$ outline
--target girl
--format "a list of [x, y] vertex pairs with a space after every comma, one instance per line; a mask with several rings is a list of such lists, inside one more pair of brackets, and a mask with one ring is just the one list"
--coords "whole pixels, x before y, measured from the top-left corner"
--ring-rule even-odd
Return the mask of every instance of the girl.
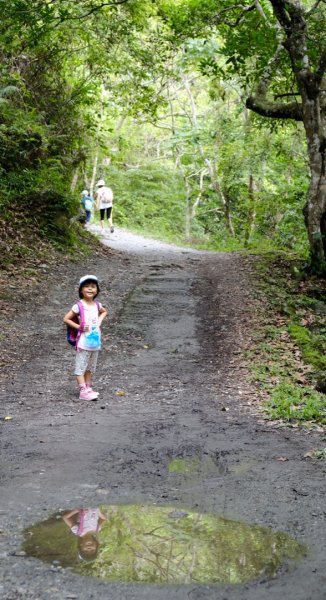
[[63, 516], [63, 519], [74, 535], [78, 536], [78, 548], [79, 558], [90, 561], [95, 559], [97, 555], [99, 546], [98, 533], [101, 529], [103, 523], [107, 520], [99, 508], [87, 508], [85, 509], [75, 509]]
[[82, 195], [81, 202], [82, 207], [86, 214], [85, 228], [90, 222], [93, 204], [94, 201], [92, 197], [89, 195], [88, 190], [83, 190], [81, 194]]
[[[97, 400], [99, 394], [93, 390], [91, 386], [92, 375], [95, 373], [98, 355], [101, 344], [100, 327], [103, 320], [107, 314], [107, 310], [98, 302], [94, 301], [100, 291], [97, 277], [92, 275], [86, 275], [79, 280], [79, 296], [82, 306], [78, 303], [74, 304], [72, 308], [64, 317], [64, 323], [77, 330], [78, 334], [76, 344], [76, 358], [75, 373], [80, 390], [79, 399], [84, 400]], [[82, 315], [84, 318], [84, 323], [80, 323]], [[77, 323], [76, 316], [79, 318]]]

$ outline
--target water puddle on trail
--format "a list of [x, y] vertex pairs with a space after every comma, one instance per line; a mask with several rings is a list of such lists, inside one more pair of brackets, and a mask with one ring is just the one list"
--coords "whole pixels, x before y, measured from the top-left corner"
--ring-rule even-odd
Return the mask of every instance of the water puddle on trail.
[[176, 458], [172, 459], [169, 463], [168, 468], [169, 473], [176, 473], [184, 475], [193, 475], [201, 473], [214, 472], [216, 471], [216, 465], [211, 457], [205, 457], [203, 460], [198, 457], [192, 458]]
[[155, 584], [185, 584], [193, 582], [209, 584], [227, 583], [238, 584], [262, 577], [273, 577], [287, 559], [297, 560], [306, 555], [305, 548], [286, 534], [268, 529], [230, 520], [213, 515], [193, 512], [186, 509], [145, 505], [104, 505], [97, 508], [75, 509], [68, 511], [61, 511], [47, 519], [25, 529], [23, 549], [27, 555], [52, 564], [54, 569], [70, 568], [79, 574], [115, 581]]

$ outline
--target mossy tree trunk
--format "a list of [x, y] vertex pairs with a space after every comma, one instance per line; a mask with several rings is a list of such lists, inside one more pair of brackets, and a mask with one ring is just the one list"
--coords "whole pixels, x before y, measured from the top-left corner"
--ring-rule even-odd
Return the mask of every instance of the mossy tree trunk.
[[[312, 11], [318, 7], [318, 2], [309, 12], [304, 5], [292, 0], [270, 0], [278, 25], [277, 35], [279, 43], [275, 53], [262, 76], [254, 94], [247, 99], [246, 106], [260, 115], [274, 119], [290, 119], [303, 122], [306, 135], [310, 170], [310, 183], [305, 211], [305, 219], [310, 247], [311, 270], [320, 273], [326, 273], [326, 175], [325, 171], [326, 153], [326, 84], [324, 75], [326, 67], [326, 49], [321, 48], [318, 63], [311, 56], [317, 50], [312, 46], [308, 50], [307, 41], [309, 36], [308, 27], [308, 20]], [[298, 96], [299, 100], [293, 102], [271, 101], [267, 96], [269, 84], [274, 75], [282, 53], [284, 49], [288, 54], [292, 70], [298, 89], [295, 93], [289, 93], [288, 96]]]

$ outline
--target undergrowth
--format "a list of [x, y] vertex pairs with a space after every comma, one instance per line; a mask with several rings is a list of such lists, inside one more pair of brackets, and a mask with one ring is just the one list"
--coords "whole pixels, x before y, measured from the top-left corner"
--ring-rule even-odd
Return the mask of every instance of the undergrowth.
[[23, 271], [29, 268], [33, 269], [40, 261], [44, 263], [52, 257], [57, 252], [64, 255], [68, 253], [71, 258], [90, 253], [96, 239], [87, 232], [78, 222], [65, 220], [64, 225], [59, 218], [56, 222], [50, 219], [41, 221], [36, 214], [30, 215], [14, 208], [5, 211], [0, 221], [0, 269], [4, 271], [8, 270], [16, 272]]
[[249, 352], [252, 376], [263, 398], [263, 407], [267, 416], [272, 419], [280, 419], [289, 423], [326, 425], [326, 281], [319, 278], [304, 276], [299, 259], [274, 254], [256, 259], [255, 279], [256, 279], [255, 291], [258, 308], [258, 324], [253, 335], [254, 346]]

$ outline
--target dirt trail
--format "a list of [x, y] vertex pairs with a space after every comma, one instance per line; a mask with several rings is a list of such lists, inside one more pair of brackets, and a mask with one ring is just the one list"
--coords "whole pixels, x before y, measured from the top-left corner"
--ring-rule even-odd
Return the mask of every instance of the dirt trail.
[[[83, 600], [94, 598], [137, 600], [185, 599], [254, 600], [258, 599], [321, 600], [325, 598], [325, 466], [320, 462], [303, 460], [304, 452], [323, 444], [317, 435], [272, 429], [251, 409], [256, 397], [245, 381], [240, 351], [250, 324], [249, 298], [246, 260], [237, 254], [215, 254], [183, 249], [140, 238], [120, 230], [102, 240], [115, 250], [110, 258], [90, 258], [86, 264], [70, 264], [53, 271], [45, 297], [27, 299], [15, 321], [23, 332], [20, 343], [21, 363], [14, 366], [10, 377], [3, 382], [1, 393], [1, 416], [12, 415], [11, 421], [1, 420], [1, 471], [0, 551], [1, 565], [0, 595], [6, 600], [77, 598]], [[285, 565], [276, 577], [236, 586], [222, 585], [155, 586], [105, 582], [75, 575], [19, 554], [23, 528], [61, 508], [127, 503], [185, 506], [286, 532], [310, 548], [308, 556], [295, 567]], [[72, 375], [73, 354], [66, 346], [62, 317], [74, 301], [77, 279], [87, 272], [96, 272], [101, 282], [101, 301], [109, 308], [110, 322], [104, 329], [104, 347], [100, 356], [96, 389], [101, 393], [98, 403], [76, 403], [76, 389]], [[200, 470], [188, 477], [169, 473], [168, 464], [175, 457], [186, 459], [212, 457], [211, 468]]]

